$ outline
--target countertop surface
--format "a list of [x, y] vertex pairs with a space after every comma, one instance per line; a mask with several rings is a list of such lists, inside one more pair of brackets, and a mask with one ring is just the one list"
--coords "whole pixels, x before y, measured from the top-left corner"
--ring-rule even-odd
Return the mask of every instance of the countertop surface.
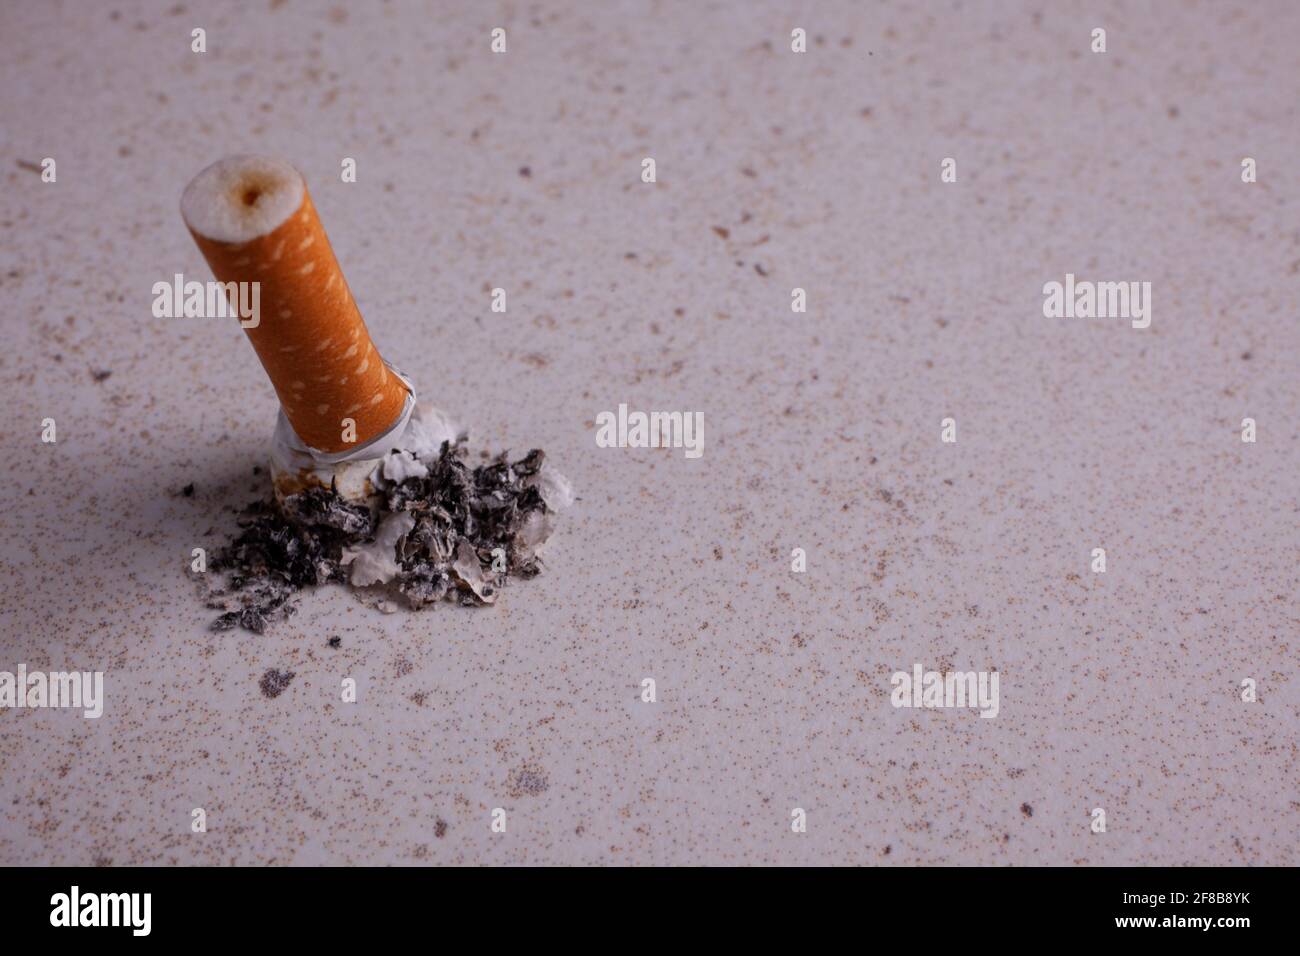
[[[0, 488], [0, 671], [103, 671], [106, 702], [99, 720], [61, 709], [0, 708], [0, 864], [462, 863], [1296, 864], [1300, 821], [1298, 753], [1300, 286], [1300, 4], [858, 3], [148, 4], [116, 1], [0, 6], [0, 286], [6, 480]], [[496, 606], [382, 614], [338, 586], [302, 595], [299, 614], [265, 632], [214, 632], [188, 569], [193, 547], [216, 548], [234, 527], [233, 509], [264, 493], [275, 393], [234, 321], [153, 317], [154, 282], [211, 276], [177, 212], [181, 189], [203, 165], [238, 151], [281, 155], [301, 170], [376, 343], [434, 401], [471, 426], [473, 449], [543, 449], [578, 491], [547, 549], [545, 574], [508, 587]], [[1000, 713], [892, 707], [891, 674], [923, 668], [999, 673]], [[1151, 327], [1116, 318], [1045, 318], [1043, 285], [1066, 277], [1151, 283]], [[703, 413], [704, 451], [597, 447], [596, 416], [619, 408]], [[295, 675], [278, 697], [259, 687], [268, 669]], [[1107, 29], [1107, 52], [1090, 52], [1092, 28]], [[807, 30], [807, 53], [790, 51], [793, 28]], [[492, 28], [506, 29], [507, 52], [490, 51]], [[491, 311], [491, 289], [506, 289], [507, 312]]]

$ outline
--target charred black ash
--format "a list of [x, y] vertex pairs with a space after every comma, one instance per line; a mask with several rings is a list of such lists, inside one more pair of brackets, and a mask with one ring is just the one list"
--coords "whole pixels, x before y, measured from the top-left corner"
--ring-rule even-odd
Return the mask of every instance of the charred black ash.
[[[537, 531], [548, 522], [549, 511], [532, 479], [539, 473], [545, 456], [540, 449], [511, 464], [506, 454], [471, 471], [460, 456], [444, 445], [441, 456], [429, 466], [426, 477], [411, 477], [389, 489], [383, 509], [389, 513], [409, 511], [415, 521], [401, 548], [397, 588], [416, 609], [449, 596], [454, 588], [460, 588], [462, 603], [490, 603], [503, 578], [513, 575], [530, 579], [541, 571], [534, 549]], [[461, 546], [467, 541], [479, 566], [479, 578], [485, 570], [490, 577], [476, 588], [474, 568], [465, 568], [466, 555]]]
[[334, 488], [313, 488], [286, 498], [281, 506], [273, 500], [257, 500], [239, 512], [239, 533], [213, 556], [209, 567], [224, 577], [224, 586], [214, 591], [208, 606], [225, 610], [212, 624], [214, 631], [242, 627], [261, 635], [270, 623], [296, 613], [293, 598], [304, 588], [349, 581], [349, 551], [372, 543], [385, 518], [406, 513], [413, 524], [395, 549], [396, 571], [385, 587], [401, 595], [413, 610], [450, 598], [465, 604], [491, 604], [509, 577], [531, 578], [542, 571], [536, 548], [550, 533], [553, 517], [537, 485], [545, 456], [539, 449], [512, 463], [506, 453], [472, 470], [465, 462], [465, 447], [444, 443], [437, 458], [423, 461], [428, 475], [385, 484], [375, 508], [345, 501]]

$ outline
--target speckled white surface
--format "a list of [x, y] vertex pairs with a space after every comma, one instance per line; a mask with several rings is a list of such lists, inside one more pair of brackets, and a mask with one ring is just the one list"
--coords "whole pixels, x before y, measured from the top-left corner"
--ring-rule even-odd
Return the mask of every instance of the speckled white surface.
[[[1297, 732], [1300, 206], [1300, 5], [1267, 3], [541, 4], [141, 4], [115, 1], [0, 6], [0, 284], [6, 480], [0, 490], [0, 669], [104, 669], [108, 702], [98, 722], [60, 711], [0, 710], [0, 863], [1297, 863], [1300, 811]], [[209, 278], [176, 208], [184, 183], [215, 157], [244, 150], [285, 156], [301, 169], [379, 348], [492, 449], [544, 447], [580, 491], [550, 547], [548, 574], [510, 589], [496, 607], [381, 616], [336, 588], [304, 597], [299, 616], [264, 635], [213, 632], [185, 574], [191, 547], [217, 544], [232, 508], [261, 492], [275, 396], [236, 324], [151, 317], [151, 285], [176, 273]], [[913, 664], [1000, 671], [1000, 716], [891, 708], [888, 675]], [[1153, 283], [1153, 326], [1137, 332], [1121, 320], [1044, 319], [1041, 286], [1065, 275]], [[704, 412], [705, 454], [595, 447], [594, 417], [619, 405]], [[257, 684], [269, 667], [297, 675], [273, 700]], [[1092, 27], [1108, 29], [1108, 54], [1087, 51]], [[488, 52], [493, 26], [508, 29], [508, 54]], [[48, 155], [59, 163], [55, 185], [30, 167]], [[808, 289], [808, 314], [790, 314], [792, 287]], [[794, 26], [808, 29], [809, 53], [788, 52]], [[641, 157], [657, 159], [658, 184], [639, 182]], [[359, 703], [339, 702], [341, 678], [358, 680]], [[1258, 160], [1259, 182], [1240, 183], [1241, 157]], [[939, 183], [944, 156], [958, 158], [958, 183]], [[957, 418], [958, 444], [939, 443], [943, 417]], [[789, 832], [792, 807], [808, 810], [808, 833]], [[1238, 700], [1241, 678], [1258, 680], [1258, 703]], [[790, 573], [791, 548], [807, 549], [808, 573]], [[207, 29], [208, 54], [189, 52], [193, 27]], [[489, 311], [494, 286], [508, 290], [508, 314]], [[1089, 572], [1092, 548], [1107, 548], [1108, 572]], [[1258, 443], [1239, 441], [1244, 416], [1258, 420]], [[507, 810], [507, 833], [489, 832], [491, 808]], [[57, 419], [58, 444], [40, 443], [44, 417]], [[1106, 808], [1107, 833], [1088, 831], [1092, 808]], [[338, 181], [346, 156], [358, 160], [359, 182]], [[206, 809], [208, 833], [190, 833], [192, 808]], [[657, 680], [658, 702], [639, 701], [642, 678]]]

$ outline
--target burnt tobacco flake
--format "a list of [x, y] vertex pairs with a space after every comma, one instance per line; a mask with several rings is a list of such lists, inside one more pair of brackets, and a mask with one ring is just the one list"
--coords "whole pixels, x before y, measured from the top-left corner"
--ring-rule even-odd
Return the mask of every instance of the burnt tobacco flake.
[[[387, 486], [376, 509], [344, 500], [333, 488], [313, 488], [286, 498], [282, 506], [271, 500], [254, 501], [239, 512], [239, 533], [213, 556], [209, 566], [225, 578], [208, 605], [225, 611], [210, 625], [214, 631], [240, 627], [261, 635], [269, 623], [295, 614], [294, 596], [306, 587], [347, 582], [349, 570], [342, 562], [344, 549], [365, 545], [388, 514], [409, 512], [415, 524], [397, 548], [398, 575], [386, 586], [402, 596], [413, 610], [450, 598], [468, 605], [487, 603], [508, 577], [533, 578], [542, 568], [534, 547], [547, 536], [553, 516], [535, 485], [545, 457], [539, 449], [512, 463], [505, 454], [473, 469], [465, 464], [465, 448], [444, 443], [438, 458], [425, 461], [429, 474]], [[477, 559], [480, 581], [471, 581], [472, 567], [465, 564], [466, 542]], [[493, 571], [493, 550], [504, 550], [506, 572]]]
[[295, 676], [295, 672], [289, 671], [278, 671], [274, 669], [268, 669], [259, 681], [259, 686], [264, 696], [271, 698], [278, 697], [289, 685]]

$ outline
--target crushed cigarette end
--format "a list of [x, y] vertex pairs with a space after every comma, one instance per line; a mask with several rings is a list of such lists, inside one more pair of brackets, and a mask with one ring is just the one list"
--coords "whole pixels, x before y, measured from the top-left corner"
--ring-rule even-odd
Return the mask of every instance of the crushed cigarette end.
[[214, 631], [241, 627], [256, 633], [297, 611], [292, 599], [307, 587], [336, 583], [383, 592], [381, 601], [400, 601], [413, 610], [451, 599], [466, 605], [491, 605], [511, 578], [532, 578], [543, 569], [539, 551], [553, 530], [555, 513], [573, 503], [573, 491], [566, 478], [546, 464], [541, 449], [513, 462], [504, 454], [472, 470], [465, 462], [465, 445], [445, 441], [434, 456], [395, 449], [377, 462], [370, 480], [378, 491], [371, 504], [346, 500], [335, 488], [311, 487], [278, 501], [273, 497], [253, 502], [240, 512], [238, 535], [214, 554], [210, 566], [220, 583], [208, 591], [208, 607], [223, 611], [212, 624]]

